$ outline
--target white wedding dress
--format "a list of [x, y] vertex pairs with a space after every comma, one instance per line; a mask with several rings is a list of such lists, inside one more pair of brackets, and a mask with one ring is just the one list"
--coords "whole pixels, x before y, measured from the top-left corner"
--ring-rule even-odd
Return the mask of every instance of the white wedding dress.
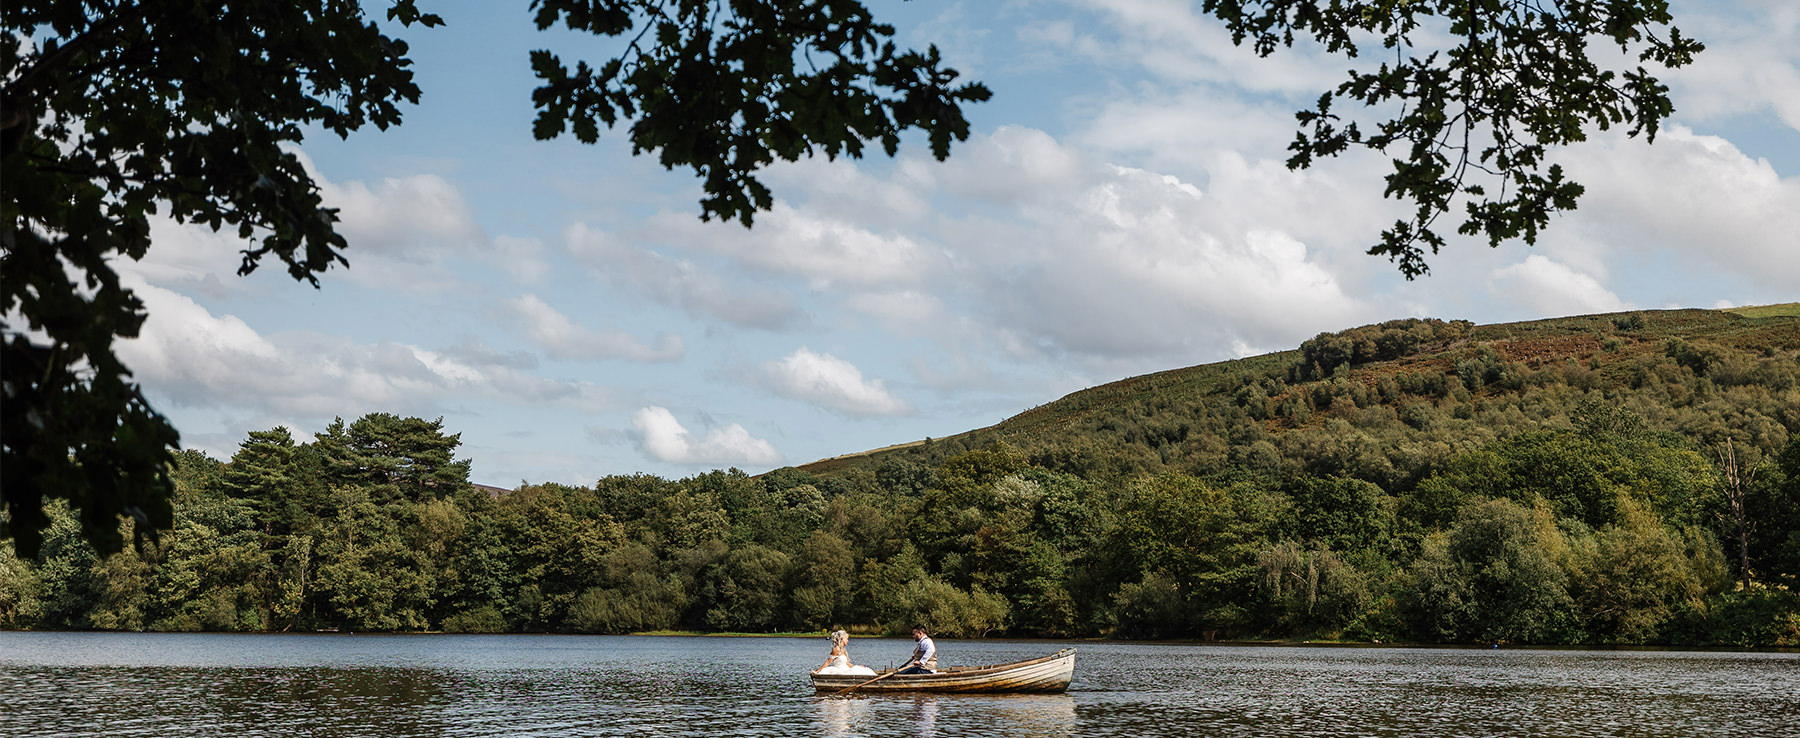
[[847, 654], [837, 654], [831, 656], [828, 664], [816, 672], [820, 674], [873, 675], [876, 673], [869, 667], [859, 665], [850, 666]]

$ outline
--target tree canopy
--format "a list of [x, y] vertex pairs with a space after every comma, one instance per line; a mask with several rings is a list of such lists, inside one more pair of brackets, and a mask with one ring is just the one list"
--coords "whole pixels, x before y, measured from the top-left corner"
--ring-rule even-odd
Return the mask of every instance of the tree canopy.
[[[0, 313], [4, 313], [4, 452], [0, 462], [8, 519], [1, 530], [28, 556], [38, 547], [45, 497], [64, 497], [80, 512], [84, 532], [104, 551], [119, 549], [118, 515], [133, 517], [142, 531], [170, 526], [168, 467], [178, 433], [149, 403], [113, 350], [114, 339], [137, 337], [147, 313], [109, 261], [142, 258], [150, 247], [150, 216], [234, 231], [244, 240], [240, 275], [273, 255], [294, 278], [317, 284], [316, 274], [345, 261], [335, 216], [289, 146], [302, 140], [302, 125], [317, 124], [341, 136], [370, 124], [383, 128], [400, 122], [400, 104], [418, 100], [405, 42], [383, 35], [355, 4], [308, 0], [278, 3], [62, 2], [28, 0], [9, 4], [0, 23], [0, 155], [4, 155], [0, 235]], [[401, 0], [388, 14], [404, 23], [437, 23]]]
[[629, 121], [634, 153], [656, 152], [664, 167], [690, 166], [703, 182], [702, 217], [735, 218], [748, 227], [755, 212], [773, 205], [771, 192], [754, 177], [757, 170], [778, 159], [790, 161], [815, 153], [861, 157], [865, 141], [878, 141], [890, 157], [897, 152], [902, 132], [913, 127], [926, 133], [934, 157], [947, 158], [952, 140], [966, 140], [970, 130], [960, 104], [987, 100], [991, 93], [980, 83], [955, 84], [959, 72], [943, 66], [938, 49], [899, 51], [892, 41], [894, 27], [877, 22], [859, 0], [760, 0], [725, 3], [706, 0], [532, 0], [539, 30], [559, 25], [602, 36], [634, 35], [622, 52], [595, 67], [581, 60], [572, 71], [551, 51], [532, 51], [530, 65], [543, 84], [531, 96], [539, 112], [532, 131], [541, 140], [572, 132], [579, 141], [592, 144], [600, 137], [599, 125]]
[[[1384, 480], [1309, 470], [1329, 449], [1283, 441], [1276, 458], [1301, 470], [1271, 476], [1259, 457], [1184, 467], [1173, 454], [1158, 471], [1068, 473], [1039, 465], [1057, 460], [1003, 442], [969, 448], [964, 438], [944, 439], [937, 455], [903, 453], [933, 472], [923, 477], [847, 466], [821, 473], [791, 468], [753, 478], [735, 469], [677, 479], [607, 476], [587, 485], [539, 484], [504, 490], [471, 486], [440, 423], [379, 413], [335, 423], [305, 444], [283, 427], [251, 432], [228, 463], [189, 450], [176, 459], [175, 526], [155, 543], [98, 556], [61, 501], [46, 506], [53, 523], [38, 557], [25, 560], [0, 547], [0, 628], [258, 631], [300, 630], [625, 633], [663, 630], [904, 632], [917, 622], [947, 637], [1204, 637], [1531, 644], [1800, 645], [1800, 488], [1800, 433], [1744, 444], [1763, 472], [1744, 482], [1742, 503], [1755, 518], [1739, 560], [1722, 547], [1742, 530], [1723, 517], [1722, 479], [1699, 454], [1705, 436], [1667, 389], [1711, 381], [1678, 370], [1669, 379], [1584, 390], [1585, 402], [1566, 402], [1570, 388], [1555, 382], [1491, 391], [1475, 424], [1423, 433], [1386, 410], [1419, 398], [1337, 403], [1320, 415], [1359, 417], [1355, 431], [1376, 437], [1378, 455], [1434, 444], [1448, 450], [1416, 479]], [[1789, 339], [1767, 368], [1784, 373], [1747, 391], [1719, 391], [1701, 412], [1720, 418], [1750, 418], [1772, 393], [1794, 407], [1796, 343]], [[1183, 413], [1202, 429], [1233, 398], [1221, 389]], [[1283, 437], [1349, 433], [1347, 428], [1294, 429]], [[1653, 374], [1677, 365], [1666, 356], [1650, 359]], [[434, 483], [410, 488], [396, 468]], [[1603, 510], [1568, 503], [1602, 498]]]
[[[118, 515], [132, 517], [140, 533], [171, 525], [169, 465], [179, 434], [147, 401], [113, 350], [114, 339], [137, 337], [147, 312], [109, 261], [142, 258], [150, 247], [151, 216], [235, 231], [244, 241], [241, 275], [273, 255], [295, 279], [317, 285], [317, 274], [347, 262], [336, 216], [292, 150], [313, 123], [342, 137], [369, 124], [383, 129], [401, 122], [401, 104], [418, 100], [406, 42], [383, 34], [357, 4], [315, 0], [198, 4], [159, 0], [68, 2], [25, 0], [9, 4], [0, 23], [4, 231], [0, 231], [0, 314], [4, 314], [4, 518], [0, 530], [27, 557], [39, 548], [46, 498], [64, 498], [79, 512], [84, 532], [102, 552], [119, 550]], [[691, 166], [706, 184], [702, 213], [751, 223], [751, 213], [773, 202], [753, 173], [778, 158], [790, 160], [815, 152], [859, 156], [865, 140], [879, 140], [891, 156], [906, 128], [923, 129], [939, 159], [969, 131], [959, 105], [988, 97], [981, 84], [956, 85], [957, 71], [943, 67], [937, 51], [897, 51], [891, 26], [875, 22], [860, 1], [761, 0], [724, 5], [700, 0], [534, 0], [537, 25], [632, 38], [620, 55], [595, 67], [580, 61], [572, 72], [548, 52], [534, 52], [529, 62], [545, 84], [534, 93], [537, 138], [551, 138], [567, 130], [591, 144], [605, 125], [628, 120], [635, 151], [658, 153], [666, 167]], [[408, 0], [394, 0], [386, 17], [405, 26], [442, 24]]]
[[[1518, 237], [1531, 244], [1556, 212], [1574, 209], [1583, 189], [1547, 158], [1553, 148], [1587, 140], [1590, 130], [1622, 126], [1653, 141], [1660, 125], [1674, 110], [1667, 87], [1642, 66], [1618, 69], [1590, 44], [1617, 46], [1618, 56], [1673, 69], [1686, 65], [1705, 47], [1673, 26], [1667, 0], [1432, 0], [1425, 2], [1382, 0], [1204, 0], [1203, 9], [1225, 22], [1237, 44], [1248, 43], [1263, 57], [1308, 36], [1331, 53], [1354, 57], [1366, 52], [1389, 58], [1373, 70], [1350, 70], [1347, 81], [1320, 96], [1315, 108], [1297, 113], [1300, 129], [1290, 147], [1289, 168], [1302, 168], [1355, 147], [1385, 153], [1397, 148], [1383, 194], [1415, 205], [1413, 217], [1396, 221], [1368, 253], [1388, 256], [1408, 279], [1428, 273], [1425, 248], [1436, 254], [1446, 243], [1436, 221], [1460, 204], [1466, 216], [1455, 232], [1485, 238], [1491, 246]], [[1366, 130], [1333, 108], [1339, 100], [1399, 112]]]
[[[151, 216], [234, 231], [243, 241], [241, 275], [272, 255], [294, 279], [317, 285], [317, 274], [347, 262], [336, 216], [293, 151], [310, 124], [338, 134], [399, 124], [402, 104], [418, 100], [406, 43], [383, 33], [356, 4], [310, 0], [197, 4], [162, 0], [17, 0], [0, 15], [0, 324], [4, 402], [0, 467], [6, 513], [0, 529], [27, 556], [39, 546], [46, 498], [66, 498], [101, 552], [121, 547], [116, 517], [132, 517], [139, 533], [171, 525], [169, 464], [179, 434], [146, 400], [112, 343], [137, 336], [147, 313], [111, 262], [148, 253]], [[1533, 241], [1553, 213], [1572, 208], [1582, 189], [1546, 160], [1548, 150], [1617, 124], [1651, 137], [1673, 109], [1664, 86], [1645, 69], [1613, 70], [1588, 48], [1598, 40], [1664, 68], [1685, 65], [1702, 46], [1677, 31], [1662, 0], [1571, 0], [1553, 5], [1485, 0], [1426, 2], [1283, 0], [1206, 0], [1202, 7], [1264, 56], [1308, 36], [1333, 53], [1353, 57], [1379, 46], [1395, 60], [1351, 77], [1300, 117], [1289, 166], [1303, 167], [1356, 146], [1384, 152], [1399, 146], [1385, 194], [1417, 204], [1415, 217], [1397, 222], [1370, 252], [1389, 256], [1409, 278], [1427, 272], [1424, 251], [1445, 245], [1433, 223], [1458, 203], [1466, 207], [1463, 234]], [[536, 137], [598, 141], [601, 127], [627, 123], [634, 152], [655, 154], [666, 168], [689, 167], [703, 182], [702, 216], [750, 222], [773, 198], [755, 174], [770, 163], [814, 154], [860, 156], [872, 140], [893, 156], [906, 130], [920, 130], [939, 159], [970, 132], [961, 107], [990, 96], [980, 83], [961, 83], [934, 48], [902, 51], [860, 0], [533, 0], [536, 25], [627, 39], [619, 53], [595, 64], [532, 51]], [[1402, 110], [1367, 131], [1332, 108], [1339, 99]], [[409, 0], [393, 0], [385, 16], [404, 27], [442, 23]], [[1442, 31], [1455, 43], [1442, 50], [1417, 43]], [[1472, 178], [1479, 172], [1499, 181], [1496, 191]]]

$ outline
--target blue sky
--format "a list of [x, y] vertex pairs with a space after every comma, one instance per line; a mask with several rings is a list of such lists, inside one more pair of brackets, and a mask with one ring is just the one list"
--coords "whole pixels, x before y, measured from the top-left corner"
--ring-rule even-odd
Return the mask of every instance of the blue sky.
[[1283, 166], [1296, 110], [1341, 79], [1348, 62], [1302, 47], [1257, 60], [1187, 1], [1063, 0], [870, 2], [908, 46], [939, 45], [952, 66], [994, 89], [994, 101], [969, 109], [975, 134], [939, 164], [915, 140], [895, 159], [807, 160], [768, 171], [779, 204], [752, 228], [698, 221], [697, 180], [631, 153], [618, 135], [594, 145], [532, 141], [528, 51], [551, 47], [567, 60], [605, 58], [608, 40], [536, 31], [523, 4], [426, 2], [448, 26], [392, 31], [410, 42], [424, 98], [390, 131], [310, 135], [300, 150], [342, 216], [351, 268], [330, 271], [316, 291], [272, 269], [236, 278], [238, 242], [202, 229], [157, 223], [151, 256], [120, 268], [152, 311], [142, 336], [119, 351], [189, 446], [228, 459], [247, 432], [285, 424], [305, 439], [332, 420], [381, 411], [443, 419], [481, 483], [591, 483], [600, 475], [645, 472], [674, 477], [732, 465], [751, 472], [981, 427], [1076, 390], [1129, 376], [1293, 347], [1315, 333], [1411, 315], [1498, 322], [1629, 309], [1759, 304], [1800, 300], [1800, 4], [1778, 0], [1674, 3], [1679, 28], [1709, 45], [1695, 66], [1665, 75], [1679, 110], [1653, 145], [1606, 132], [1556, 157], [1588, 190], [1577, 213], [1558, 219], [1535, 247], [1458, 242], [1431, 261], [1433, 275], [1411, 283], [1364, 250], [1401, 209], [1380, 197], [1383, 159], [1351, 155], [1296, 174]]

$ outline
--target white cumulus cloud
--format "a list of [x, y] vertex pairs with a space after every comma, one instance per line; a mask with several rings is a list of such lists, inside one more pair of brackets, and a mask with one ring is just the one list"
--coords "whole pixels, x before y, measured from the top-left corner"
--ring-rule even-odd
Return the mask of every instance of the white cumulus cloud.
[[[324, 176], [301, 150], [294, 152], [319, 187], [324, 206], [339, 210], [335, 230], [347, 240], [341, 252], [351, 266], [333, 265], [320, 277], [366, 287], [420, 293], [443, 292], [468, 286], [450, 266], [457, 260], [486, 260], [529, 283], [548, 271], [541, 258], [541, 247], [535, 240], [506, 237], [490, 241], [455, 184], [433, 174], [388, 177], [372, 184], [356, 180], [335, 182]], [[155, 245], [141, 261], [119, 260], [119, 271], [136, 273], [150, 283], [185, 293], [200, 293], [218, 299], [256, 292], [258, 287], [236, 276], [243, 250], [251, 245], [229, 227], [216, 231], [199, 224], [180, 224], [164, 216], [150, 220]], [[274, 256], [263, 256], [257, 271], [285, 279], [285, 266]]]
[[908, 414], [911, 410], [908, 405], [890, 394], [881, 380], [864, 378], [860, 370], [851, 363], [828, 354], [815, 353], [802, 347], [780, 361], [766, 363], [762, 368], [762, 378], [766, 386], [782, 396], [805, 401], [849, 415], [864, 416]]
[[1496, 295], [1529, 308], [1536, 315], [1554, 316], [1624, 311], [1632, 308], [1609, 290], [1595, 277], [1538, 254], [1532, 254], [1522, 262], [1498, 270], [1494, 275], [1492, 288]]
[[708, 431], [704, 436], [697, 438], [681, 424], [669, 410], [660, 406], [648, 406], [634, 412], [631, 422], [641, 449], [651, 458], [660, 462], [689, 465], [772, 465], [781, 462], [781, 456], [769, 442], [753, 437], [744, 427], [735, 423]]
[[[1233, 343], [1281, 348], [1320, 330], [1340, 328], [1378, 316], [1371, 305], [1350, 295], [1325, 251], [1312, 242], [1361, 218], [1331, 196], [1337, 186], [1310, 173], [1279, 172], [1232, 157], [1220, 158], [1206, 190], [1179, 177], [1140, 168], [1076, 165], [1061, 168], [1067, 181], [1029, 194], [1030, 205], [1001, 218], [973, 216], [945, 222], [939, 240], [981, 245], [959, 251], [960, 296], [972, 301], [995, 334], [995, 345], [1009, 344], [999, 333], [1018, 333], [1012, 344], [1029, 353], [1064, 352], [1107, 360], [1175, 360], [1223, 357]], [[1042, 152], [1071, 155], [1041, 132], [1015, 129], [995, 133], [993, 146], [1016, 149], [1019, 138]]]
[[337, 232], [347, 240], [342, 252], [351, 268], [331, 268], [325, 275], [361, 286], [420, 293], [441, 293], [466, 287], [465, 281], [449, 267], [449, 260], [492, 255], [491, 242], [457, 185], [436, 174], [415, 174], [382, 178], [373, 184], [359, 180], [333, 181], [326, 177], [302, 151], [294, 152], [317, 185], [324, 205], [338, 210]]
[[1800, 177], [1782, 177], [1767, 161], [1748, 157], [1724, 138], [1697, 134], [1682, 125], [1664, 128], [1653, 145], [1611, 134], [1588, 145], [1566, 151], [1560, 159], [1588, 189], [1571, 219], [1592, 241], [1614, 244], [1618, 251], [1673, 253], [1706, 272], [1735, 272], [1766, 288], [1791, 292], [1800, 286]]
[[385, 178], [372, 187], [361, 181], [332, 182], [316, 174], [324, 203], [340, 209], [338, 229], [346, 238], [353, 253], [379, 253], [409, 260], [426, 261], [446, 245], [463, 247], [486, 242], [486, 236], [470, 215], [467, 204], [455, 186], [435, 174]]
[[1680, 115], [1706, 119], [1770, 112], [1791, 128], [1800, 130], [1800, 5], [1790, 2], [1753, 1], [1736, 3], [1690, 0], [1678, 3], [1673, 13], [1684, 33], [1703, 40], [1707, 46], [1690, 67], [1664, 75], [1673, 89]]

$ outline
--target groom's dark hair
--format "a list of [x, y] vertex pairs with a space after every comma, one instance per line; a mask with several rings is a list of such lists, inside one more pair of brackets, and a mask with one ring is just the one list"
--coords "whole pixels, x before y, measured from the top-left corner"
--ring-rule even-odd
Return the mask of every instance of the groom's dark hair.
[[924, 632], [928, 633], [928, 631], [924, 625], [915, 624], [910, 630], [920, 632]]

